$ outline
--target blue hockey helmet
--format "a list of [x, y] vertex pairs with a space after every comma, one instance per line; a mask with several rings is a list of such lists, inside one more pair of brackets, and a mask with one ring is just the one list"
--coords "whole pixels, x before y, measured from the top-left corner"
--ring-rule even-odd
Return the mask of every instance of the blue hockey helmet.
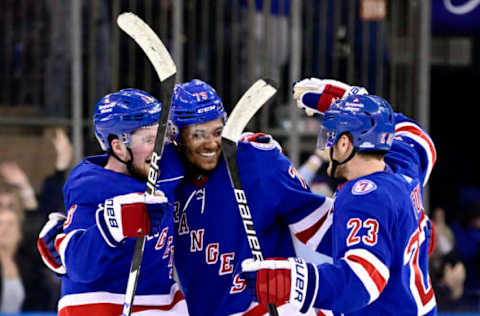
[[392, 144], [394, 133], [394, 118], [393, 111], [389, 103], [385, 100], [377, 96], [369, 95], [351, 95], [334, 103], [326, 112], [319, 135], [317, 146], [320, 148], [334, 145], [338, 140], [341, 135], [347, 132], [351, 133], [354, 147], [357, 152], [368, 151], [389, 151]]
[[226, 119], [226, 113], [224, 109], [222, 101], [214, 89], [208, 84], [198, 79], [192, 81], [176, 85], [174, 91], [172, 98], [172, 104], [170, 118], [170, 136], [177, 140], [181, 128], [190, 125], [203, 123], [220, 118]]
[[138, 89], [128, 88], [106, 95], [96, 104], [93, 116], [93, 121], [95, 133], [102, 149], [105, 151], [111, 150], [110, 144], [108, 139], [109, 135], [116, 135], [125, 145], [129, 146], [131, 133], [139, 128], [155, 124], [159, 121], [161, 110], [161, 104], [156, 99], [146, 92]]

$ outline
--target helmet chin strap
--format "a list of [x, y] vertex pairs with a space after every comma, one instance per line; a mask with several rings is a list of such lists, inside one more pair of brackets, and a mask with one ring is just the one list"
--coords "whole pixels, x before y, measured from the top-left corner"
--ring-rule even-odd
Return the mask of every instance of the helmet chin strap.
[[[118, 161], [128, 166], [128, 164], [131, 164], [132, 159], [129, 161], [128, 162], [123, 160], [116, 154], [115, 153], [113, 149], [110, 149], [110, 154]], [[130, 154], [132, 157], [133, 158], [130, 148], [127, 147], [128, 151], [129, 149]]]
[[127, 169], [131, 176], [143, 182], [146, 182], [146, 178], [140, 175], [134, 170], [133, 166], [133, 162], [134, 158], [133, 153], [130, 148], [129, 146], [126, 147], [129, 153], [130, 153], [131, 159], [127, 161], [122, 160], [119, 156], [115, 154], [113, 150], [111, 150], [111, 155], [120, 162], [126, 165]]
[[342, 183], [347, 181], [347, 179], [343, 177], [335, 177], [335, 174], [337, 167], [346, 163], [352, 159], [356, 153], [356, 149], [354, 147], [350, 154], [344, 161], [340, 162], [334, 159], [333, 158], [334, 146], [332, 146], [330, 152], [330, 158], [332, 166], [331, 167], [330, 174], [328, 174], [329, 177], [338, 183]]

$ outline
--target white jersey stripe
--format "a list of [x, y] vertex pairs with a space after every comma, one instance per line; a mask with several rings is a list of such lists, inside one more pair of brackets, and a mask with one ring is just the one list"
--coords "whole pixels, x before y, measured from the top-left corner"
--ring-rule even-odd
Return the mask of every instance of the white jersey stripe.
[[299, 221], [295, 223], [289, 225], [291, 231], [295, 234], [299, 233], [308, 229], [317, 223], [333, 206], [333, 199], [327, 197], [322, 205], [307, 216], [303, 218]]
[[[123, 305], [124, 301], [124, 294], [120, 294], [107, 292], [89, 292], [85, 293], [69, 294], [62, 297], [59, 301], [58, 306], [58, 311], [66, 307], [73, 306], [92, 304], [106, 303]], [[174, 294], [179, 290], [178, 284], [174, 283], [170, 290], [170, 294], [146, 295], [136, 295], [134, 299], [134, 305], [153, 306], [163, 306], [171, 304], [174, 298]]]
[[327, 214], [327, 218], [318, 231], [307, 241], [306, 245], [310, 248], [314, 250], [316, 250], [320, 244], [324, 236], [331, 227], [333, 223], [333, 213]]
[[329, 310], [319, 309], [318, 314], [318, 316], [334, 316], [333, 312]]
[[[372, 253], [365, 249], [356, 248], [358, 249], [354, 249], [348, 250], [343, 258], [363, 284], [370, 296], [369, 304], [376, 299], [377, 299], [388, 281], [390, 273], [388, 268]], [[365, 264], [356, 260], [352, 260], [353, 257], [359, 257], [369, 265]], [[373, 271], [370, 269], [373, 268]]]
[[60, 243], [58, 251], [62, 262], [65, 267], [66, 267], [65, 260], [66, 250], [68, 246], [68, 244], [71, 239], [77, 232], [82, 232], [86, 230], [84, 229], [76, 229], [66, 234], [62, 241]]
[[[402, 136], [410, 138], [423, 147], [427, 156], [428, 162], [426, 173], [423, 184], [424, 186], [428, 180], [434, 165], [436, 158], [436, 150], [433, 142], [427, 133], [426, 133], [417, 125], [411, 122], [404, 122], [396, 124], [395, 129], [396, 130], [395, 135], [398, 136]], [[416, 134], [403, 129], [407, 129], [409, 128], [418, 131], [421, 135]]]
[[172, 181], [180, 180], [184, 178], [184, 176], [178, 176], [178, 177], [163, 179], [157, 181], [157, 183], [162, 183]]
[[405, 132], [401, 132], [396, 134], [397, 135], [409, 137], [415, 141], [424, 148], [427, 155], [428, 162], [427, 166], [426, 173], [423, 183], [424, 187], [428, 181], [430, 175], [433, 168], [432, 152], [429, 149], [429, 147], [425, 140], [418, 136], [411, 133]]

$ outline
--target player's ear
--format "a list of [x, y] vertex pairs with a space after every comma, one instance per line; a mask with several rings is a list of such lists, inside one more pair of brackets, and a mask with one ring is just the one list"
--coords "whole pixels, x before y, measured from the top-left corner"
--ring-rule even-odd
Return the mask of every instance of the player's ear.
[[353, 147], [353, 143], [351, 137], [347, 133], [343, 133], [339, 138], [337, 142], [337, 146], [340, 151], [342, 154], [349, 153]]
[[115, 137], [109, 140], [110, 142], [111, 150], [112, 150], [114, 154], [123, 159], [126, 153], [125, 146], [119, 139]]

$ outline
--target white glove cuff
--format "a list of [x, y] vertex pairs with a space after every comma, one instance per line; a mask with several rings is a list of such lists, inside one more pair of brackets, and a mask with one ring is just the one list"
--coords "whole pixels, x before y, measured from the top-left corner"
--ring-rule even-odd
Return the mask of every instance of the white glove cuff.
[[289, 302], [295, 305], [301, 313], [307, 313], [313, 306], [313, 304], [317, 295], [318, 287], [318, 270], [312, 265], [307, 263], [302, 259], [297, 257], [295, 258], [288, 258], [291, 270], [291, 286]]

